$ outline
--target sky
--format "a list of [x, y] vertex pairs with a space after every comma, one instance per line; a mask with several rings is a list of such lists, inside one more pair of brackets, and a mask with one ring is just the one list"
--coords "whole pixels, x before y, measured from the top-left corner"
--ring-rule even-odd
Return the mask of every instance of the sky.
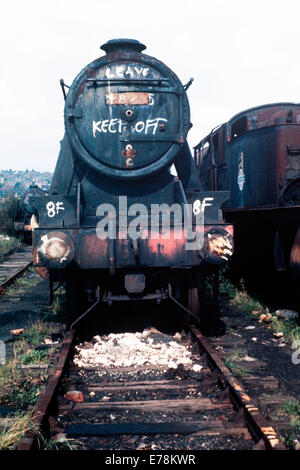
[[105, 53], [98, 48], [109, 39], [126, 37], [136, 39], [148, 46], [144, 52], [162, 61], [174, 71], [184, 84], [193, 76], [194, 81], [188, 92], [193, 126], [187, 139], [191, 147], [197, 144], [210, 130], [244, 109], [266, 103], [287, 101], [300, 102], [300, 28], [299, 24], [300, 0], [253, 0], [249, 1], [241, 0], [125, 0], [15, 0], [11, 2], [0, 0], [0, 44], [1, 62], [0, 85], [0, 169], [33, 169], [53, 172], [59, 151], [59, 143], [64, 133], [63, 109], [65, 104], [59, 82], [62, 77], [67, 84], [71, 84], [76, 75], [89, 63]]

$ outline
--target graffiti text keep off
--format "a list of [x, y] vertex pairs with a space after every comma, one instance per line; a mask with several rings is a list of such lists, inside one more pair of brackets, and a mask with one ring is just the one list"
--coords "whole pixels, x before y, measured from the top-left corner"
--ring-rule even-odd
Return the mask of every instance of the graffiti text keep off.
[[[97, 121], [93, 121], [93, 135], [95, 139], [97, 133], [117, 133], [121, 134], [124, 129], [124, 127], [127, 124], [120, 119], [116, 118], [110, 119]], [[144, 132], [145, 135], [152, 132], [152, 135], [155, 135], [159, 124], [161, 121], [167, 122], [167, 119], [159, 117], [154, 119], [148, 119], [145, 121], [137, 121], [133, 127], [134, 132], [140, 133]]]

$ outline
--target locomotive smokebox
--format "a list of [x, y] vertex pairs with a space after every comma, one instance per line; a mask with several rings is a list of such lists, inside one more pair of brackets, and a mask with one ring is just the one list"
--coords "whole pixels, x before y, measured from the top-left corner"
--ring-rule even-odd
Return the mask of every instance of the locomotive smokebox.
[[190, 126], [190, 118], [189, 105], [186, 92], [180, 80], [166, 65], [154, 58], [141, 53], [147, 47], [135, 39], [112, 39], [100, 47], [107, 54], [97, 59], [84, 68], [71, 85], [66, 97], [65, 114], [65, 125], [67, 137], [74, 158], [78, 159], [94, 173], [96, 172], [106, 177], [129, 181], [148, 178], [172, 165], [183, 149]]
[[37, 246], [37, 252], [39, 259], [42, 263], [45, 266], [49, 269], [61, 269], [66, 267], [72, 261], [74, 254], [74, 246], [72, 241], [69, 236], [62, 232], [53, 231], [41, 237], [41, 238]]

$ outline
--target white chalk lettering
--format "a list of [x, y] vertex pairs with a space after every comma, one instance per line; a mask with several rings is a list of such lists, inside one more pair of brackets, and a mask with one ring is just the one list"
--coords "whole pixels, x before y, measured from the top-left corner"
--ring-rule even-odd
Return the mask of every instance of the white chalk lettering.
[[[113, 119], [100, 121], [93, 121], [92, 127], [93, 137], [96, 138], [97, 133], [117, 133], [121, 134], [126, 128], [126, 123], [120, 119], [114, 118]], [[133, 128], [133, 132], [141, 133], [144, 132], [146, 136], [149, 133], [155, 135], [157, 131], [159, 123], [163, 121], [167, 123], [167, 119], [159, 117], [152, 119], [148, 119], [145, 121], [139, 121], [135, 124]]]
[[121, 78], [124, 76], [124, 66], [117, 66], [116, 69], [116, 75]]
[[56, 205], [53, 201], [49, 201], [46, 205], [47, 212], [48, 217], [52, 218], [53, 217], [61, 211], [64, 211], [65, 209], [63, 203], [64, 202], [58, 201], [57, 200]]
[[106, 129], [109, 125], [110, 121], [109, 123], [109, 120], [104, 120], [103, 122], [102, 120], [101, 131], [104, 133], [108, 132], [107, 131], [107, 129]]
[[148, 74], [150, 69], [147, 67], [132, 66], [128, 65], [129, 66], [123, 65], [116, 65], [112, 67], [107, 67], [105, 71], [105, 75], [108, 79], [119, 78], [139, 78], [146, 77]]
[[125, 72], [125, 75], [130, 75], [131, 79], [132, 78], [134, 77], [134, 73], [131, 68], [129, 65]]
[[135, 131], [139, 133], [143, 131], [145, 127], [145, 123], [142, 121], [138, 121], [135, 125]]
[[153, 129], [152, 134], [155, 135], [157, 130], [158, 125], [160, 121], [164, 121], [167, 122], [167, 119], [161, 118], [157, 118], [155, 119], [148, 119], [146, 122], [146, 126], [145, 133], [147, 136], [148, 130], [149, 128], [153, 127]]
[[112, 133], [116, 133], [117, 131], [114, 126], [115, 126], [118, 120], [119, 119], [115, 118], [110, 120], [108, 128], [108, 132]]
[[208, 197], [203, 199], [203, 203], [201, 203], [201, 201], [199, 199], [194, 201], [193, 206], [193, 211], [194, 215], [198, 215], [200, 212], [204, 212], [206, 207], [212, 206], [213, 205], [209, 202], [207, 201], [214, 201], [214, 198]]
[[110, 68], [107, 68], [105, 74], [105, 76], [109, 79], [113, 78], [114, 76], [111, 72]]
[[96, 135], [96, 131], [101, 132], [101, 130], [99, 126], [101, 125], [101, 121], [95, 122], [94, 120], [93, 122], [93, 135], [95, 139]]
[[153, 93], [149, 93], [149, 106], [153, 106], [154, 104], [154, 95]]

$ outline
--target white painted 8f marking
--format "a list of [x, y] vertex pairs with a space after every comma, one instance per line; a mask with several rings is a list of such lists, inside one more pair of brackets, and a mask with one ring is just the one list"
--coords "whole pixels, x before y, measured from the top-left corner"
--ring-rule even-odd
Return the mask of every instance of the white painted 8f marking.
[[59, 201], [55, 203], [53, 201], [49, 201], [46, 206], [47, 211], [48, 213], [48, 217], [53, 217], [59, 213], [59, 211], [63, 211], [65, 210], [63, 204], [63, 202], [59, 202]]
[[204, 212], [206, 206], [207, 207], [212, 206], [212, 203], [207, 202], [209, 201], [213, 201], [214, 199], [215, 198], [208, 197], [203, 199], [203, 203], [201, 203], [201, 200], [195, 200], [193, 204], [193, 211], [194, 215], [198, 215], [200, 212]]

